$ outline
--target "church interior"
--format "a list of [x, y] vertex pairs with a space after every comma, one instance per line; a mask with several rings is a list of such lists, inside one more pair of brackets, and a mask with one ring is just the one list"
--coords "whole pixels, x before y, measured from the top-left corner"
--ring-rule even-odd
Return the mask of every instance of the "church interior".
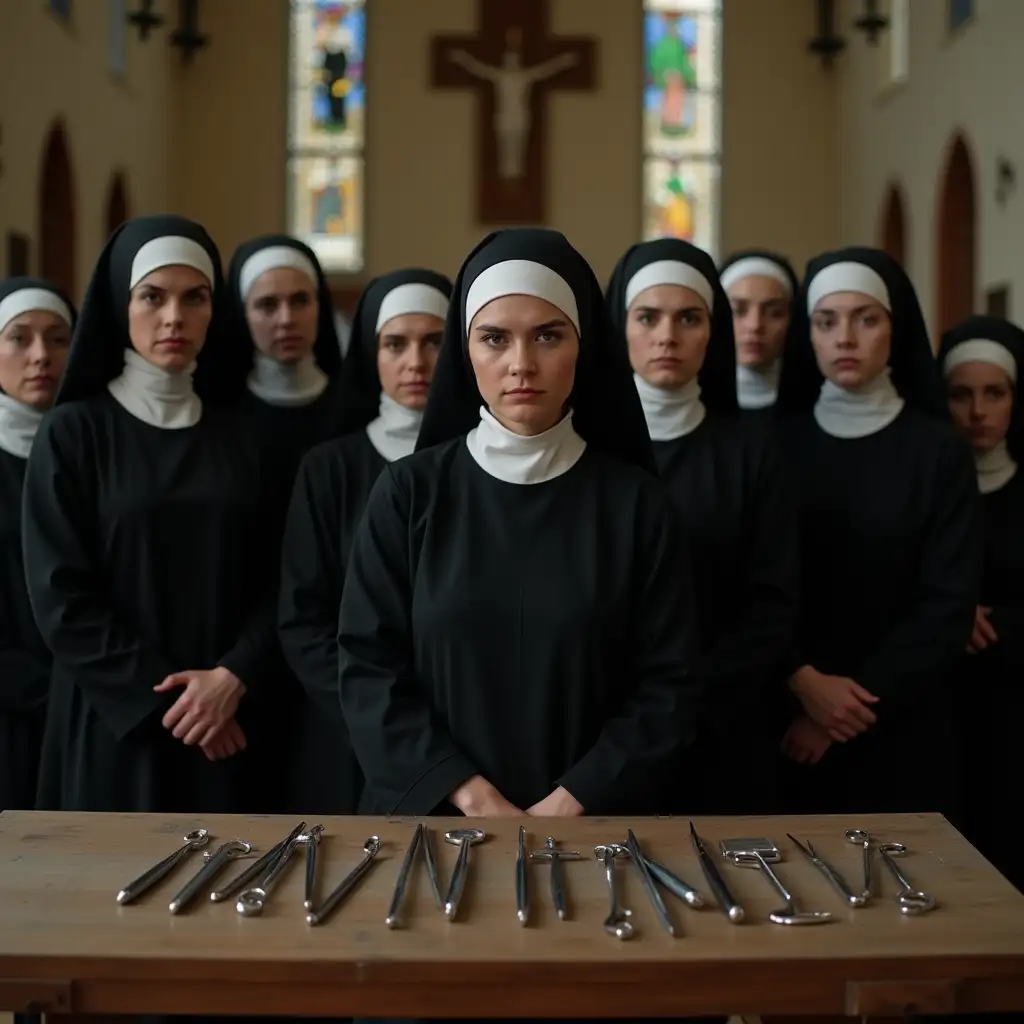
[[[723, 805], [702, 805], [694, 815], [750, 816], [779, 830], [782, 817], [839, 857], [852, 878], [862, 870], [857, 829], [836, 832], [825, 787], [801, 779], [792, 805], [775, 802], [795, 765], [836, 764], [827, 751], [868, 748], [825, 777], [848, 825], [902, 815], [909, 842], [927, 852], [904, 863], [924, 888], [942, 893], [928, 940], [915, 940], [921, 893], [904, 884], [887, 925], [858, 908], [870, 895], [870, 882], [842, 911], [842, 929], [780, 929], [788, 973], [773, 978], [772, 942], [755, 932], [753, 959], [737, 968], [744, 933], [712, 885], [725, 913], [683, 917], [718, 958], [701, 988], [701, 956], [689, 964], [695, 1010], [765, 1024], [860, 1017], [865, 1021], [1024, 1008], [1020, 787], [1012, 783], [1024, 664], [1024, 474], [1017, 476], [1017, 374], [1024, 370], [1024, 0], [0, 0], [0, 337], [16, 315], [63, 314], [64, 328], [72, 328], [72, 304], [80, 309], [77, 325], [66, 339], [70, 396], [23, 427], [14, 447], [7, 446], [5, 419], [17, 402], [0, 387], [0, 667], [17, 603], [18, 627], [47, 657], [48, 695], [19, 718], [3, 701], [6, 668], [0, 668], [0, 776], [29, 731], [35, 737], [23, 761], [38, 773], [23, 804], [7, 797], [0, 777], [0, 1022], [7, 1008], [99, 1023], [157, 1010], [173, 1021], [175, 1014], [284, 1013], [293, 1004], [310, 1019], [332, 1013], [330, 961], [314, 950], [304, 910], [297, 933], [280, 931], [254, 960], [231, 907], [204, 933], [187, 914], [154, 945], [141, 929], [119, 932], [84, 896], [63, 932], [57, 916], [36, 925], [31, 899], [74, 886], [90, 866], [129, 875], [176, 841], [195, 793], [212, 817], [247, 814], [266, 846], [277, 841], [278, 819], [306, 809], [291, 800], [260, 806], [247, 800], [234, 767], [239, 761], [265, 782], [281, 763], [250, 752], [273, 750], [279, 727], [254, 679], [273, 668], [295, 685], [296, 707], [282, 714], [291, 766], [273, 777], [281, 791], [331, 768], [328, 753], [338, 734], [337, 819], [359, 813], [380, 818], [382, 836], [420, 816], [493, 817], [496, 841], [473, 852], [482, 876], [468, 911], [487, 921], [502, 958], [530, 957], [538, 989], [486, 969], [478, 994], [508, 982], [508, 1012], [524, 1018], [568, 1006], [557, 973], [545, 973], [543, 961], [568, 972], [564, 990], [587, 1000], [595, 1019], [605, 1012], [630, 1017], [632, 992], [643, 991], [651, 1015], [670, 1013], [672, 993], [658, 989], [659, 946], [651, 959], [614, 959], [613, 944], [592, 959], [610, 972], [607, 996], [595, 994], [603, 977], [572, 972], [572, 948], [519, 942], [505, 904], [499, 912], [481, 893], [493, 882], [511, 900], [514, 817], [579, 818], [558, 839], [608, 853], [602, 875], [592, 866], [579, 891], [604, 908], [607, 879], [616, 904], [614, 859], [632, 860], [636, 903], [654, 886], [631, 830], [629, 845], [610, 847], [598, 833], [624, 811], [573, 795], [606, 793], [592, 780], [631, 758], [652, 762], [676, 707], [617, 737], [597, 729], [595, 712], [608, 695], [573, 689], [578, 677], [599, 689], [637, 645], [622, 626], [635, 609], [654, 651], [650, 662], [683, 664], [665, 608], [677, 608], [740, 655], [770, 644], [783, 651], [763, 655], [776, 690], [763, 710], [753, 697], [744, 710], [751, 737], [763, 721], [771, 736], [750, 738], [744, 796], [755, 793], [762, 765], [764, 794], [747, 803], [724, 782], [706, 784]], [[728, 333], [728, 415], [764, 414], [738, 441], [719, 424], [709, 357], [682, 383], [654, 384], [619, 358], [629, 395], [622, 411], [609, 401], [608, 423], [571, 380], [557, 406], [557, 416], [528, 431], [508, 427], [484, 392], [482, 363], [472, 363], [472, 330], [511, 338], [513, 328], [472, 327], [483, 308], [526, 297], [554, 310], [583, 350], [584, 328], [596, 324], [625, 338], [633, 359], [630, 317], [639, 295], [681, 287], [694, 301], [710, 338], [739, 316], [731, 259], [757, 266], [781, 290], [773, 301], [805, 329], [803, 356], [777, 353], [770, 400], [744, 405], [738, 329]], [[151, 272], [184, 271], [201, 276], [190, 301], [213, 305], [213, 283], [229, 283], [248, 374], [234, 398], [251, 418], [232, 438], [199, 401], [200, 371], [190, 362], [183, 390], [165, 408], [132, 398], [129, 377], [152, 370], [109, 295], [128, 295], [131, 305]], [[434, 984], [423, 966], [431, 956], [477, 967], [470, 929], [430, 944], [413, 930], [386, 932], [353, 909], [355, 951], [345, 967], [399, 1014], [417, 1013], [416, 992], [439, 999], [440, 1013], [458, 1014], [459, 980]], [[273, 361], [258, 343], [248, 303], [261, 273], [302, 273], [321, 314], [300, 361], [310, 362], [309, 392], [276, 403], [259, 370]], [[848, 294], [875, 301], [888, 324], [891, 349], [864, 388], [882, 379], [886, 390], [849, 434], [845, 392], [826, 371], [815, 339], [827, 330], [815, 302]], [[993, 645], [1011, 651], [999, 686], [1012, 676], [1015, 693], [994, 698], [989, 774], [1001, 773], [1012, 791], [944, 760], [947, 739], [966, 759], [983, 757], [979, 708], [961, 737], [955, 711], [921, 684]], [[297, 622], [301, 573], [311, 589], [331, 575], [325, 550], [341, 537], [318, 691], [294, 662], [286, 632], [291, 613]], [[387, 638], [437, 683], [437, 705], [402, 730], [393, 716], [420, 708], [420, 697], [381, 708], [367, 681], [382, 676], [366, 651]], [[385, 372], [386, 308], [394, 318], [432, 321], [425, 331], [437, 362], [415, 382], [419, 403], [392, 401]], [[74, 634], [72, 619], [88, 602], [63, 595], [63, 559], [144, 622], [145, 644], [93, 623]], [[985, 388], [1010, 410], [991, 448], [969, 447], [944, 418], [977, 441], [984, 428], [947, 413], [978, 384], [957, 384], [963, 364], [1002, 375]], [[369, 413], [341, 429], [341, 412], [284, 454], [284, 417], [342, 394], [360, 371]], [[484, 428], [532, 441], [565, 427], [568, 447], [539, 466], [491, 472]], [[508, 583], [508, 565], [538, 570], [516, 593], [517, 630], [537, 629], [535, 644], [512, 640], [484, 617], [494, 594], [471, 589], [491, 572]], [[538, 712], [551, 740], [523, 755], [517, 723], [530, 699], [509, 696], [525, 677], [559, 707], [577, 699], [572, 727]], [[613, 458], [607, 480], [575, 470], [606, 441], [616, 459], [638, 425], [644, 451], [635, 464], [657, 476], [680, 472], [657, 499]], [[109, 812], [119, 844], [110, 854], [72, 849], [88, 826], [75, 823], [62, 833], [51, 817], [36, 829], [27, 816]], [[228, 693], [216, 727], [182, 740], [174, 690]], [[662, 507], [688, 506], [681, 519], [704, 542], [693, 561], [692, 594], [667, 569], [677, 552]], [[543, 282], [519, 291], [506, 283], [472, 304], [478, 282], [513, 263], [541, 267]], [[213, 511], [182, 499], [184, 525], [169, 524], [162, 502], [181, 482], [168, 467], [184, 465]], [[347, 448], [351, 509], [338, 510], [348, 492], [317, 459], [329, 442], [359, 436], [362, 449]], [[136, 219], [167, 215], [175, 230], [138, 237], [127, 267], [117, 263]], [[476, 670], [500, 693], [479, 729], [475, 693], [457, 689]], [[769, 912], [767, 891], [754, 870], [725, 872], [752, 904]], [[813, 635], [834, 668], [797, 658], [787, 630]], [[521, 493], [537, 494], [564, 474], [565, 505], [540, 512]], [[138, 271], [140, 252], [168, 240], [186, 254]], [[669, 762], [705, 765], [717, 757], [717, 733]], [[446, 864], [469, 863], [469, 837], [437, 842]], [[174, 540], [156, 543], [130, 519], [138, 505]], [[886, 715], [912, 689], [917, 731]], [[634, 801], [655, 836], [669, 835], [658, 805]], [[961, 784], [987, 790], [986, 804], [943, 802]], [[592, 727], [599, 738], [585, 756], [552, 765]], [[317, 848], [319, 834], [296, 831], [272, 850]], [[742, 633], [739, 592], [750, 597], [750, 620], [764, 614], [762, 632]], [[692, 433], [705, 447], [702, 461], [672, 462]], [[473, 762], [508, 771], [509, 792], [492, 787]], [[491, 231], [549, 227], [554, 233], [500, 234], [491, 251], [475, 249]], [[812, 876], [795, 846], [787, 847], [787, 878]], [[782, 407], [799, 391], [800, 430], [782, 425]], [[459, 740], [434, 746], [434, 728], [448, 714]], [[554, 877], [559, 864], [554, 840], [534, 855]], [[848, 702], [813, 705], [829, 685], [847, 687]], [[373, 972], [399, 949], [408, 976]], [[131, 833], [131, 813], [176, 815]], [[184, 574], [193, 551], [206, 551], [194, 590]], [[369, 872], [367, 888], [390, 895], [391, 874]], [[346, 1013], [373, 1013], [375, 1004], [360, 988]], [[438, 410], [437, 381], [446, 373], [453, 412]], [[57, 794], [32, 805], [52, 763]], [[362, 857], [363, 833], [345, 836], [345, 858]], [[49, 948], [75, 948], [66, 965], [46, 966]], [[462, 289], [468, 253], [488, 264]], [[821, 538], [848, 527], [848, 546], [838, 553]], [[584, 653], [542, 632], [558, 622]], [[688, 413], [663, 396], [692, 386]], [[617, 918], [593, 942], [630, 934]], [[525, 236], [543, 253], [533, 264], [517, 247]], [[147, 628], [175, 655], [149, 654]], [[418, 913], [429, 914], [425, 887], [408, 897]], [[371, 356], [360, 355], [363, 320], [372, 326]], [[252, 993], [265, 980], [278, 1001], [264, 1005]], [[122, 689], [95, 687], [93, 674], [117, 676]], [[523, 520], [533, 531], [515, 550], [509, 540]], [[851, 795], [857, 784], [880, 798], [864, 807]], [[18, 288], [35, 294], [39, 306], [11, 304]], [[466, 436], [467, 456], [446, 454], [454, 436]], [[646, 798], [647, 775], [620, 773]], [[382, 623], [384, 607], [408, 629], [408, 636]], [[388, 305], [399, 291], [421, 304], [400, 309]], [[719, 673], [746, 680], [758, 674], [748, 665]], [[867, 636], [878, 638], [878, 651], [850, 653]], [[36, 874], [18, 875], [14, 860], [34, 860]], [[792, 508], [820, 513], [812, 531]], [[837, 621], [858, 622], [848, 647]], [[983, 573], [979, 494], [986, 500]], [[579, 380], [604, 380], [582, 359]], [[930, 957], [918, 976], [898, 964]], [[664, 939], [646, 915], [644, 941]], [[920, 794], [925, 807], [905, 807], [897, 797]], [[437, 483], [446, 472], [466, 474], [448, 489]], [[288, 899], [301, 886], [302, 867], [293, 868]], [[4, 590], [4, 574], [17, 576], [17, 599]], [[541, 577], [551, 586], [534, 589], [534, 608], [522, 596]], [[115, 989], [125, 962], [133, 973], [131, 984]], [[459, 530], [437, 527], [442, 506]], [[99, 367], [117, 364], [94, 394]], [[5, 291], [7, 279], [46, 279]], [[209, 430], [209, 441], [188, 440], [191, 428]], [[690, 811], [668, 801], [667, 820]], [[839, 286], [839, 267], [861, 286]], [[875, 869], [892, 886], [888, 858]], [[153, 675], [140, 697], [123, 695]], [[994, 578], [999, 597], [978, 596]], [[831, 386], [838, 412], [822, 407]], [[891, 782], [892, 759], [901, 758], [898, 782]], [[760, 866], [763, 849], [741, 854]], [[173, 624], [164, 599], [183, 612]], [[113, 909], [113, 891], [102, 893], [106, 912]], [[882, 431], [903, 430], [887, 447]], [[115, 455], [95, 454], [109, 438]], [[877, 748], [856, 737], [882, 735]], [[189, 586], [188, 602], [169, 580]], [[996, 808], [1006, 834], [994, 835]]]

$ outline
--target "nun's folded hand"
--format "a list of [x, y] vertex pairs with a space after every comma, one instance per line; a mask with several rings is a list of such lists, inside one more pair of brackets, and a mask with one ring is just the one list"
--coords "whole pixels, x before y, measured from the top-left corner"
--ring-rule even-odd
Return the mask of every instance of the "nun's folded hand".
[[208, 743], [201, 745], [201, 749], [206, 757], [212, 761], [225, 759], [245, 749], [248, 744], [244, 733], [236, 719], [232, 718], [224, 726]]
[[980, 653], [998, 641], [998, 636], [988, 617], [993, 609], [979, 606], [976, 609], [976, 615], [971, 640], [967, 648], [968, 652], [974, 654]]
[[235, 675], [221, 666], [208, 670], [189, 670], [172, 674], [154, 688], [154, 692], [167, 692], [176, 687], [184, 687], [184, 691], [162, 718], [164, 728], [171, 730], [174, 737], [189, 745], [209, 743], [235, 715], [239, 702], [245, 691], [245, 686]]
[[527, 809], [527, 815], [537, 817], [572, 817], [581, 816], [584, 810], [581, 804], [563, 787], [559, 787], [542, 800]]
[[470, 778], [450, 795], [450, 802], [467, 817], [523, 817], [523, 812], [508, 801], [494, 786], [481, 776], [477, 775]]
[[863, 733], [878, 720], [868, 704], [877, 703], [878, 698], [848, 677], [825, 674], [808, 665], [798, 670], [790, 681], [791, 689], [799, 699], [807, 715], [825, 729], [831, 738], [839, 742], [845, 742]]
[[819, 762], [833, 742], [827, 731], [806, 715], [799, 715], [790, 725], [783, 738], [781, 748], [785, 756], [800, 764], [815, 764]]

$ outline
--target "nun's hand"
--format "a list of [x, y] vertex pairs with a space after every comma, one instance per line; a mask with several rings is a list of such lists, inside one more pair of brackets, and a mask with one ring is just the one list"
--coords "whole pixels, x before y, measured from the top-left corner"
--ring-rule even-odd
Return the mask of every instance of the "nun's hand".
[[224, 726], [212, 739], [209, 743], [201, 745], [202, 752], [209, 760], [214, 761], [228, 758], [246, 749], [247, 741], [243, 731], [235, 718], [231, 718]]
[[808, 664], [796, 672], [790, 682], [791, 688], [799, 699], [807, 715], [823, 728], [834, 741], [845, 742], [863, 733], [877, 721], [875, 714], [868, 705], [876, 703], [879, 699], [850, 678], [821, 673]]
[[209, 743], [234, 716], [245, 690], [244, 684], [226, 668], [219, 667], [209, 670], [190, 670], [172, 674], [154, 688], [154, 692], [166, 692], [178, 686], [184, 687], [184, 691], [162, 718], [164, 728], [171, 730], [174, 737], [189, 745]]
[[527, 809], [527, 815], [535, 817], [574, 817], [581, 816], [584, 810], [581, 804], [563, 787], [559, 787], [542, 800]]
[[787, 757], [800, 764], [815, 764], [819, 762], [833, 742], [828, 733], [820, 726], [806, 715], [799, 715], [791, 724], [784, 735], [781, 746], [782, 751]]
[[970, 643], [967, 648], [968, 652], [974, 654], [980, 653], [998, 641], [998, 636], [988, 617], [993, 609], [979, 606], [976, 609], [975, 622]]
[[450, 795], [450, 802], [467, 817], [523, 817], [523, 812], [512, 804], [491, 784], [481, 776], [477, 775], [470, 778]]

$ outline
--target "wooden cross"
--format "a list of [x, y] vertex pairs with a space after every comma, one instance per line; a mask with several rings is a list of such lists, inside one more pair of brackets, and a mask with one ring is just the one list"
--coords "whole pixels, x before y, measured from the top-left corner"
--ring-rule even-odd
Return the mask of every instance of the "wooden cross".
[[548, 159], [546, 128], [547, 97], [554, 89], [593, 90], [596, 85], [596, 45], [593, 39], [549, 36], [549, 1], [541, 0], [478, 0], [479, 32], [475, 35], [442, 36], [431, 39], [431, 83], [434, 88], [473, 89], [477, 92], [477, 218], [482, 224], [545, 224]]

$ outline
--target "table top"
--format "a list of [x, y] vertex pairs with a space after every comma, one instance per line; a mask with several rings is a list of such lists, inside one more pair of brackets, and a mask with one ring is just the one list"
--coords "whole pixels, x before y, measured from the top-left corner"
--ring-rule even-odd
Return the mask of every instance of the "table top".
[[[460, 918], [450, 923], [435, 907], [421, 860], [410, 878], [403, 929], [389, 930], [383, 921], [416, 819], [307, 817], [325, 826], [317, 889], [321, 899], [359, 862], [368, 835], [383, 840], [377, 862], [339, 910], [318, 928], [307, 925], [302, 907], [305, 856], [297, 855], [259, 918], [242, 918], [231, 901], [212, 905], [204, 895], [177, 917], [168, 912], [168, 901], [201, 866], [201, 854], [193, 852], [175, 872], [131, 906], [118, 906], [116, 892], [178, 846], [184, 833], [203, 826], [212, 834], [208, 850], [236, 837], [266, 851], [298, 822], [281, 817], [6, 812], [0, 815], [0, 1009], [35, 1007], [96, 1013], [191, 1012], [467, 1016], [656, 1015], [660, 1013], [864, 1013], [966, 1010], [1024, 1010], [1024, 899], [943, 817], [925, 814], [840, 817], [697, 818], [694, 823], [747, 915], [743, 924], [733, 925], [715, 905], [690, 842], [687, 819], [428, 820], [444, 890], [458, 852], [441, 838], [445, 829], [470, 825], [487, 828], [488, 840], [474, 849]], [[616, 870], [638, 932], [631, 942], [619, 942], [602, 931], [609, 904], [604, 872], [592, 853], [598, 843], [623, 842], [631, 826], [645, 852], [705, 893], [708, 906], [696, 912], [665, 895], [680, 934], [675, 939], [661, 930], [637, 872], [627, 861]], [[900, 865], [914, 885], [937, 896], [939, 908], [919, 918], [904, 917], [895, 904], [896, 883], [875, 856], [876, 897], [866, 908], [850, 909], [787, 838], [787, 832], [814, 845], [859, 890], [862, 878], [861, 848], [843, 838], [850, 827], [866, 829], [880, 842], [902, 842], [909, 848]], [[759, 872], [726, 863], [718, 855], [718, 840], [737, 836], [769, 836], [783, 852], [777, 872], [804, 908], [833, 911], [834, 922], [814, 928], [770, 924], [767, 915], [781, 903]], [[515, 870], [518, 825], [527, 825], [529, 850], [540, 849], [548, 833], [586, 859], [565, 864], [572, 919], [560, 922], [552, 907], [547, 863], [529, 866], [531, 917], [525, 929], [516, 921]], [[220, 876], [224, 882], [248, 863], [244, 859]]]

